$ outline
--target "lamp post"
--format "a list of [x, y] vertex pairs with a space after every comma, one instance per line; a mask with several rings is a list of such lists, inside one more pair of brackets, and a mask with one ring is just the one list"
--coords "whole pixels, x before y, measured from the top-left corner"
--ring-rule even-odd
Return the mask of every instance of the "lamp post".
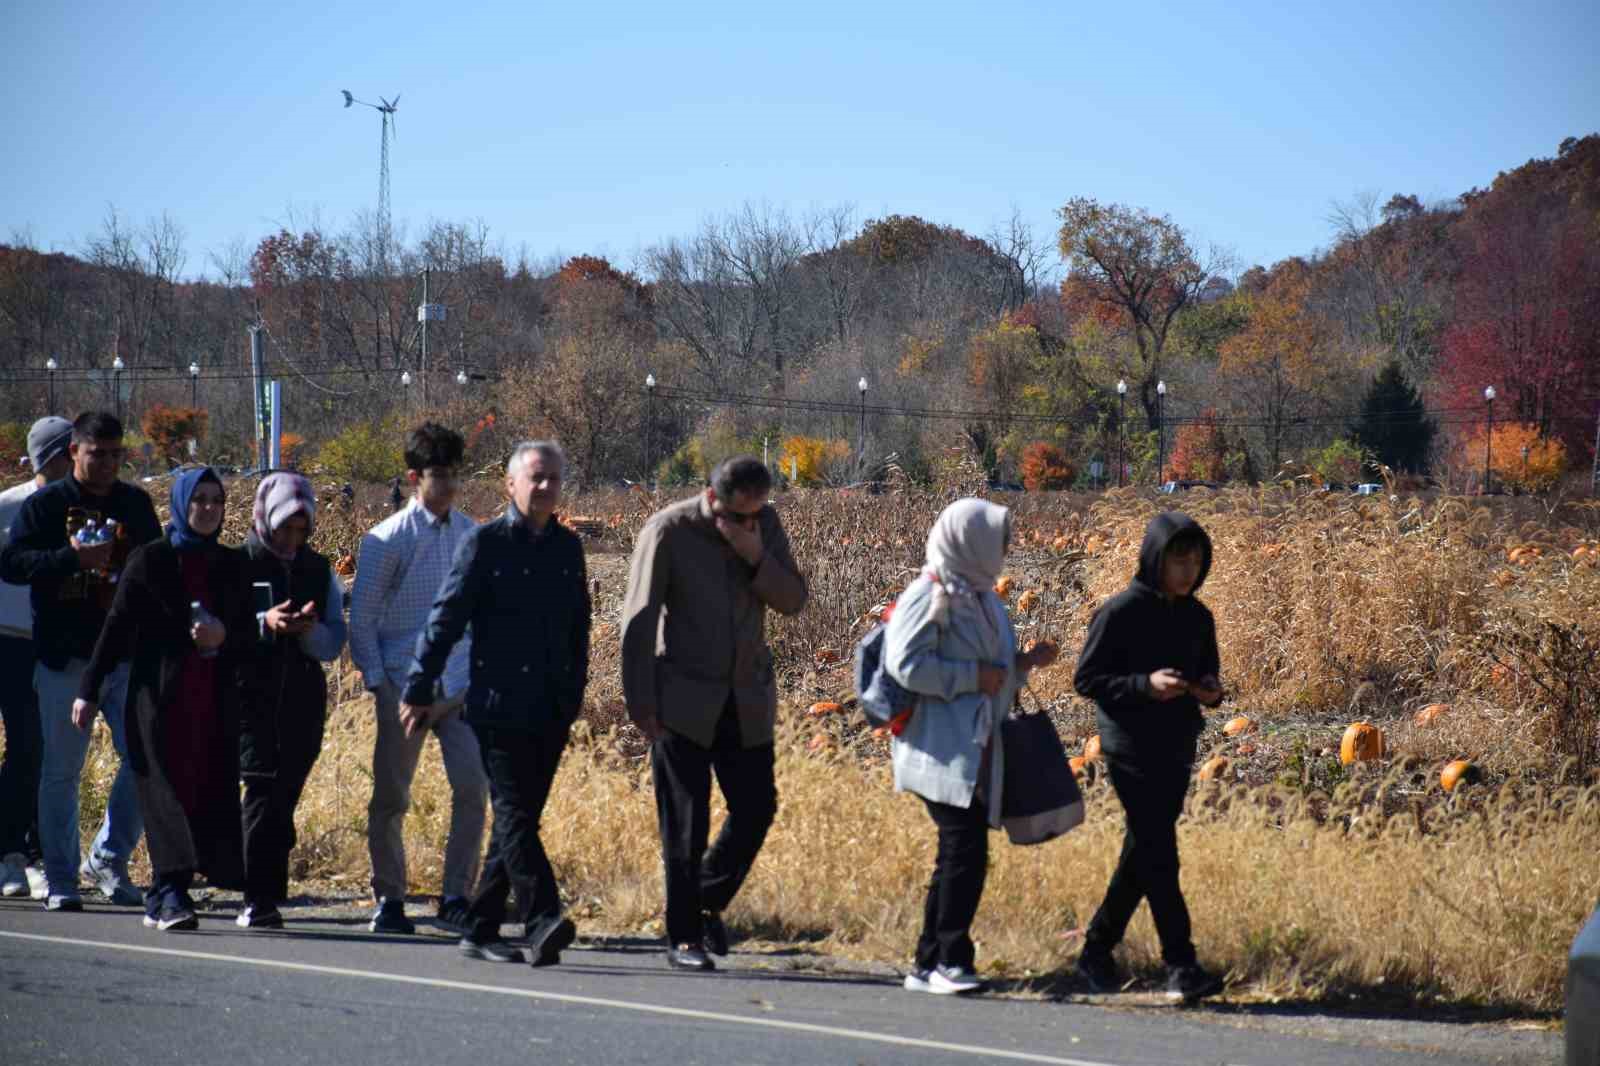
[[1158, 487], [1164, 483], [1164, 443], [1165, 431], [1164, 408], [1164, 398], [1167, 390], [1163, 379], [1158, 381], [1156, 388], [1157, 396], [1158, 452]]
[[53, 356], [47, 359], [45, 366], [48, 378], [48, 410], [53, 414], [56, 408], [54, 377], [60, 365]]
[[200, 372], [200, 368], [197, 361], [192, 361], [188, 368], [191, 379], [191, 408], [198, 408], [198, 379]]
[[1528, 487], [1527, 472], [1527, 468], [1530, 451], [1530, 445], [1525, 443], [1521, 448], [1521, 474], [1522, 490], [1527, 491]]
[[651, 486], [653, 478], [653, 407], [655, 391], [657, 383], [653, 373], [647, 373], [645, 384], [647, 395], [646, 432], [646, 469], [643, 480], [647, 487]]
[[457, 383], [462, 387], [466, 387], [469, 381], [469, 377], [466, 371], [463, 369], [458, 372], [456, 376]]
[[118, 420], [122, 419], [122, 400], [120, 388], [120, 375], [125, 368], [125, 363], [119, 355], [114, 357], [112, 364], [114, 401]]
[[1484, 485], [1483, 491], [1487, 495], [1491, 489], [1491, 474], [1493, 422], [1492, 405], [1496, 397], [1496, 391], [1492, 385], [1484, 388], [1484, 395], [1486, 406], [1486, 424], [1487, 428], [1485, 446]]
[[404, 370], [400, 377], [400, 382], [403, 387], [405, 399], [405, 407], [409, 412], [410, 406], [409, 389], [412, 383], [412, 377], [408, 370]]
[[1119, 436], [1117, 484], [1119, 488], [1123, 487], [1125, 466], [1125, 435], [1124, 412], [1125, 399], [1128, 387], [1125, 379], [1119, 379], [1116, 386], [1118, 397], [1118, 432]]
[[858, 463], [863, 469], [865, 462], [865, 397], [869, 387], [867, 379], [862, 375], [857, 384], [860, 402], [860, 423], [859, 434]]

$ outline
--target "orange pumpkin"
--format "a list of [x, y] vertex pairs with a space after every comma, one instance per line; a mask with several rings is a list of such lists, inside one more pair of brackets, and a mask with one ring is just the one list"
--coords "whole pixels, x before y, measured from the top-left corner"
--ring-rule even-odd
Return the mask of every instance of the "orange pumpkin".
[[1382, 758], [1385, 750], [1383, 734], [1379, 728], [1368, 722], [1358, 722], [1350, 725], [1345, 732], [1341, 741], [1340, 754], [1341, 763], [1345, 765], [1360, 761], [1374, 761]]
[[845, 709], [841, 703], [833, 701], [819, 701], [811, 705], [805, 714], [810, 717], [821, 717], [832, 714], [842, 713]]
[[354, 574], [356, 566], [354, 554], [344, 553], [337, 561], [335, 565], [335, 572], [341, 576], [350, 576]]
[[1215, 756], [1203, 764], [1197, 774], [1198, 779], [1203, 781], [1216, 780], [1223, 778], [1230, 766], [1229, 760], [1223, 756]]
[[1025, 613], [1031, 610], [1037, 601], [1038, 596], [1036, 590], [1030, 589], [1023, 592], [1018, 599], [1017, 604], [1018, 609]]
[[1003, 598], [1009, 596], [1014, 586], [1014, 580], [1010, 575], [1006, 575], [999, 578], [994, 587], [995, 593]]
[[1441, 773], [1441, 785], [1447, 791], [1454, 791], [1459, 784], [1475, 782], [1478, 778], [1478, 772], [1476, 767], [1466, 760], [1454, 760], [1445, 765]]
[[1414, 716], [1414, 724], [1419, 728], [1424, 728], [1431, 725], [1442, 716], [1446, 714], [1451, 710], [1451, 705], [1444, 703], [1434, 703], [1421, 708]]
[[1052, 542], [1051, 546], [1053, 551], [1058, 552], [1063, 552], [1067, 550], [1070, 544], [1068, 538], [1064, 536], [1057, 536]]
[[828, 750], [835, 746], [833, 738], [825, 732], [818, 732], [811, 737], [806, 746], [808, 752], [816, 753]]
[[1099, 734], [1094, 734], [1085, 743], [1083, 751], [1083, 758], [1087, 761], [1092, 761], [1098, 759], [1101, 754], [1101, 739]]
[[1068, 759], [1070, 769], [1076, 778], [1083, 775], [1085, 768], [1088, 764], [1087, 760], [1082, 756], [1073, 756]]
[[1223, 728], [1224, 734], [1229, 737], [1233, 737], [1254, 729], [1254, 722], [1246, 716], [1238, 716], [1226, 723]]

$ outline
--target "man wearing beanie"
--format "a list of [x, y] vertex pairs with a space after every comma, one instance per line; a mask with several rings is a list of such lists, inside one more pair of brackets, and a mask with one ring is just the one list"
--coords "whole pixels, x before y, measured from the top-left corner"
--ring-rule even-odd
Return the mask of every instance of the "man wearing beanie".
[[[113, 600], [121, 570], [132, 550], [161, 536], [161, 527], [149, 495], [119, 478], [126, 455], [121, 420], [108, 413], [84, 413], [74, 422], [68, 449], [72, 465], [67, 475], [29, 495], [11, 523], [6, 545], [0, 552], [0, 581], [30, 586], [34, 656], [33, 687], [38, 697], [41, 750], [38, 820], [47, 882], [46, 910], [80, 911], [79, 876], [87, 878], [109, 902], [127, 906], [141, 905], [144, 897], [128, 880], [127, 863], [144, 830], [127, 752], [124, 709], [130, 671], [126, 663], [105, 679], [99, 704], [122, 762], [110, 793], [105, 818], [88, 855], [80, 868], [79, 799], [81, 775], [89, 743], [89, 730], [76, 727], [71, 711], [80, 681]], [[89, 521], [117, 523], [112, 541], [80, 538]]]
[[[0, 895], [11, 897], [30, 895], [43, 900], [46, 889], [37, 834], [37, 799], [41, 752], [40, 724], [33, 685], [34, 655], [32, 639], [32, 615], [28, 588], [0, 583], [0, 715], [4, 724], [6, 747], [0, 766]], [[0, 493], [0, 551], [7, 544], [10, 526], [26, 500], [42, 487], [65, 476], [72, 466], [68, 451], [73, 425], [63, 417], [51, 416], [35, 421], [28, 434], [27, 447], [32, 476], [28, 481]]]

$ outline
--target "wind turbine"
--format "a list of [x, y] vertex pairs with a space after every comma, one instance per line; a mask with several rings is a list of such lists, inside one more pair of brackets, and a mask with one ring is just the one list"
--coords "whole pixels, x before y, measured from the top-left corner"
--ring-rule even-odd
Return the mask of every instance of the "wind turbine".
[[389, 141], [396, 131], [394, 116], [400, 99], [398, 94], [392, 102], [380, 96], [380, 104], [374, 104], [354, 97], [350, 91], [342, 90], [346, 109], [357, 103], [373, 108], [381, 113], [381, 144], [379, 186], [378, 231], [378, 255], [380, 267], [386, 269], [390, 230], [390, 204]]

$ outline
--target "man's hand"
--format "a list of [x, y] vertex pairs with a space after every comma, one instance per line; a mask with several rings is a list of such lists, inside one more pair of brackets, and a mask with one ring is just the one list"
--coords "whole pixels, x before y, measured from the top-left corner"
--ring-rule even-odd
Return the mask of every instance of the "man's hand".
[[1220, 702], [1223, 696], [1223, 691], [1219, 680], [1215, 675], [1209, 674], [1198, 681], [1188, 684], [1188, 691], [1201, 703], [1208, 706], [1214, 705]]
[[1026, 670], [1047, 668], [1057, 661], [1059, 654], [1059, 648], [1054, 641], [1043, 639], [1034, 643], [1030, 649], [1018, 655], [1017, 662], [1019, 668]]
[[220, 647], [224, 642], [226, 635], [226, 629], [221, 621], [213, 619], [209, 622], [192, 624], [190, 629], [191, 637], [198, 648], [203, 651], [209, 651]]
[[997, 694], [1004, 683], [1007, 671], [1002, 667], [980, 664], [978, 668], [978, 690], [988, 696], [993, 696]]
[[734, 551], [748, 564], [752, 566], [759, 564], [764, 550], [758, 522], [747, 526], [719, 515], [715, 520], [716, 528]]
[[296, 609], [291, 600], [286, 600], [267, 611], [266, 620], [268, 631], [275, 635], [288, 636], [297, 636], [310, 631], [318, 621], [314, 602], [309, 602], [302, 608]]
[[406, 737], [411, 737], [429, 726], [434, 705], [414, 705], [401, 701], [399, 708], [399, 716]]
[[110, 541], [103, 543], [88, 545], [83, 544], [74, 536], [69, 542], [75, 553], [81, 571], [87, 572], [101, 570], [110, 564], [115, 543]]
[[1185, 694], [1188, 690], [1188, 683], [1184, 680], [1181, 671], [1169, 668], [1156, 671], [1148, 676], [1152, 697], [1160, 702], [1168, 702]]
[[652, 713], [648, 713], [633, 719], [636, 726], [647, 739], [653, 743], [666, 735], [667, 731], [660, 723], [656, 715]]
[[96, 702], [79, 698], [75, 700], [71, 712], [72, 721], [75, 727], [84, 732], [88, 732], [98, 711], [98, 706]]

